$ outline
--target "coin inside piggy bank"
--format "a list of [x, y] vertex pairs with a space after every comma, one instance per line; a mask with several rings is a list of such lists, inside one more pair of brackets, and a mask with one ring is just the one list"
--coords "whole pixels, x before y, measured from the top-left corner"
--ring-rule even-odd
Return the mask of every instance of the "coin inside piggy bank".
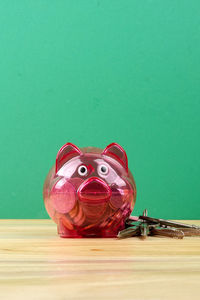
[[113, 143], [107, 146], [104, 150], [92, 147], [80, 148], [71, 143], [67, 143], [58, 151], [55, 164], [49, 172], [44, 183], [43, 196], [46, 209], [49, 215], [57, 224], [58, 233], [61, 237], [66, 238], [101, 237], [116, 237], [119, 231], [125, 229], [125, 222], [133, 210], [136, 198], [136, 187], [133, 176], [128, 168], [128, 162], [126, 153], [122, 147], [117, 143]]

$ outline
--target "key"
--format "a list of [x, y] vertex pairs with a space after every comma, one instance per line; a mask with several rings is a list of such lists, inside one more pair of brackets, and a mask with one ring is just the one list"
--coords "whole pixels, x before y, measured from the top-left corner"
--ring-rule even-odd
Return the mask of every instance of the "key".
[[167, 220], [162, 219], [158, 219], [146, 216], [142, 215], [144, 216], [139, 216], [139, 220], [143, 220], [149, 223], [156, 223], [161, 225], [162, 226], [167, 226], [179, 228], [187, 228], [196, 229], [200, 230], [200, 226], [193, 225], [181, 223]]
[[141, 236], [144, 240], [148, 235], [153, 236], [157, 235], [158, 236], [163, 236], [181, 239], [185, 236], [200, 236], [200, 226], [193, 225], [161, 219], [160, 219], [149, 217], [146, 215], [148, 214], [147, 209], [145, 209], [142, 216], [136, 217], [130, 217], [126, 220], [125, 225], [125, 229], [118, 233], [118, 238], [123, 238], [137, 236]]
[[142, 222], [140, 225], [140, 234], [143, 239], [145, 239], [149, 234], [149, 224], [145, 223], [147, 222]]
[[[200, 226], [193, 225], [177, 222], [162, 219], [152, 218], [147, 216], [147, 209], [145, 209], [142, 216], [139, 216], [139, 220], [144, 221], [145, 221], [150, 224], [156, 224], [160, 226], [162, 228], [156, 228], [156, 226], [152, 229], [151, 234], [162, 235], [170, 237], [184, 238], [182, 237], [187, 236], [200, 236]], [[163, 230], [165, 229], [169, 228], [168, 229], [170, 230]]]
[[150, 230], [150, 235], [156, 235], [169, 237], [181, 239], [184, 237], [184, 232], [181, 230], [173, 228], [160, 228], [152, 227]]
[[200, 236], [200, 229], [192, 228], [179, 228], [184, 234], [184, 236]]
[[135, 236], [139, 236], [141, 233], [140, 226], [135, 226], [137, 227], [130, 227], [123, 230], [118, 233], [117, 237], [121, 239], [124, 238], [132, 237]]

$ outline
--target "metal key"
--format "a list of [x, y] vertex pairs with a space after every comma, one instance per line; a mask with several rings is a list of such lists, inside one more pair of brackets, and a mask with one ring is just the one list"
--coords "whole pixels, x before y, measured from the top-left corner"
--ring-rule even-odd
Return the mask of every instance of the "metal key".
[[173, 228], [160, 228], [152, 227], [150, 231], [150, 235], [154, 235], [153, 236], [157, 235], [162, 236], [175, 238], [182, 239], [184, 236], [184, 232], [181, 230]]
[[127, 219], [125, 225], [126, 229], [125, 229], [118, 233], [118, 237], [121, 238], [131, 237], [135, 236], [139, 236], [143, 238], [145, 238], [149, 235], [153, 236], [157, 235], [158, 236], [163, 236], [182, 239], [185, 236], [200, 236], [200, 226], [186, 224], [167, 220], [148, 217], [147, 214], [148, 214], [147, 209], [145, 209], [142, 216], [136, 217], [131, 217]]
[[154, 218], [146, 216], [142, 215], [144, 216], [139, 216], [139, 220], [144, 220], [148, 222], [160, 224], [162, 226], [167, 226], [179, 228], [187, 228], [196, 229], [200, 230], [200, 226], [193, 225], [181, 223], [173, 221], [172, 221], [161, 219]]
[[141, 232], [140, 230], [140, 226], [136, 226], [134, 227], [129, 227], [119, 232], [117, 236], [119, 238], [126, 238], [135, 236], [139, 236]]

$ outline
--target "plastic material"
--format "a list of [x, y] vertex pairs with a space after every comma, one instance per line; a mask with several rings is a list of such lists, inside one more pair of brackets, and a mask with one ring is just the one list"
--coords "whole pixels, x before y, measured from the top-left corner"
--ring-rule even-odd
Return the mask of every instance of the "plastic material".
[[46, 209], [49, 215], [58, 224], [58, 234], [62, 237], [71, 237], [75, 238], [90, 237], [116, 237], [118, 232], [125, 228], [125, 221], [130, 215], [133, 209], [136, 198], [136, 186], [132, 175], [128, 168], [128, 162], [126, 153], [120, 145], [113, 143], [108, 146], [103, 150], [96, 148], [89, 147], [80, 149], [71, 143], [67, 143], [58, 152], [55, 165], [49, 172], [45, 181], [44, 186], [43, 193]]

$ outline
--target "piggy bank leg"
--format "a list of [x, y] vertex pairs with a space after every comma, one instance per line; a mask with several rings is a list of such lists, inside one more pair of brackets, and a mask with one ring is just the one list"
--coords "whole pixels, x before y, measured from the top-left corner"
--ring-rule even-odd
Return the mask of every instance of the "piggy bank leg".
[[57, 230], [59, 235], [60, 235], [61, 238], [80, 238], [82, 237], [71, 225], [71, 228], [66, 227], [63, 222], [64, 221], [60, 220], [57, 226]]

